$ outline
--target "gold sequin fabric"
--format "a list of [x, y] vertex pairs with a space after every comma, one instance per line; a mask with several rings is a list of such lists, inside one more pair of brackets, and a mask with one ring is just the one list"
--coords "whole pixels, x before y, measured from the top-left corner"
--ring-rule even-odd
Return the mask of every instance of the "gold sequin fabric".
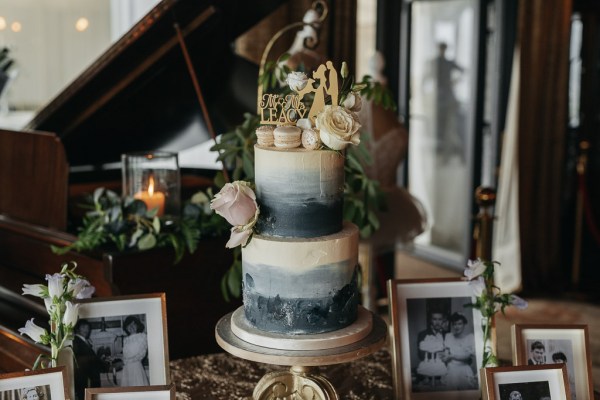
[[[270, 372], [287, 370], [287, 367], [257, 363], [238, 358], [226, 353], [197, 356], [171, 361], [170, 366], [172, 381], [176, 384], [177, 400], [245, 400], [250, 399], [255, 386], [264, 375]], [[327, 378], [333, 385], [342, 400], [384, 400], [393, 398], [392, 371], [391, 357], [388, 351], [385, 349], [363, 358], [349, 363], [321, 367], [318, 372]]]

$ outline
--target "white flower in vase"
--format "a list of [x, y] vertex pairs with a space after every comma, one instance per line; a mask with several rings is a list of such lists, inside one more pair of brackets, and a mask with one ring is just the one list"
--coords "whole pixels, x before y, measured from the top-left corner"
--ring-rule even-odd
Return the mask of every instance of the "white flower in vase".
[[26, 335], [28, 336], [37, 343], [48, 344], [48, 335], [47, 330], [37, 325], [33, 322], [33, 318], [27, 321], [25, 327], [17, 329], [21, 335]]

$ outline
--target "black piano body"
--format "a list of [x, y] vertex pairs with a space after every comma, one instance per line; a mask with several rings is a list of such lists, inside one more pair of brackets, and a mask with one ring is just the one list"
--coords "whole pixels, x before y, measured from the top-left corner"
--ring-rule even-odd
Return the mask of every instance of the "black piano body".
[[[42, 305], [20, 295], [23, 283], [43, 283], [45, 275], [57, 272], [63, 262], [76, 261], [78, 272], [88, 277], [97, 289], [97, 296], [166, 292], [170, 357], [175, 358], [220, 351], [214, 338], [214, 327], [219, 318], [240, 305], [240, 300], [224, 302], [220, 289], [220, 280], [232, 261], [231, 252], [224, 247], [226, 238], [203, 239], [195, 253], [174, 264], [174, 252], [169, 249], [157, 249], [145, 252], [118, 253], [102, 252], [53, 254], [50, 245], [63, 246], [73, 242], [76, 229], [75, 204], [83, 195], [101, 186], [120, 192], [120, 169], [106, 166], [119, 162], [122, 152], [162, 149], [178, 151], [211, 139], [185, 62], [175, 26], [180, 29], [216, 131], [222, 133], [241, 121], [243, 112], [255, 110], [257, 66], [234, 54], [231, 42], [278, 7], [285, 0], [163, 0], [71, 84], [36, 115], [23, 132], [0, 130], [0, 346], [0, 370], [15, 367], [14, 349], [22, 349], [20, 361], [25, 368], [38, 348], [13, 332], [34, 316], [37, 322], [48, 320]], [[211, 185], [212, 170], [183, 169], [183, 197]]]

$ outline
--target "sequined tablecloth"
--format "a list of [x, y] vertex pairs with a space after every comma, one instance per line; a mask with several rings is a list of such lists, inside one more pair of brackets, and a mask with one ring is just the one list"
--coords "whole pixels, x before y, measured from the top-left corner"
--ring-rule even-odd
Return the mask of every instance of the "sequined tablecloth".
[[[175, 360], [170, 363], [172, 381], [177, 385], [177, 400], [245, 400], [251, 398], [254, 388], [260, 379], [267, 373], [275, 371], [285, 371], [287, 367], [257, 363], [238, 358], [227, 353], [220, 353]], [[326, 366], [320, 368], [319, 373], [330, 380], [342, 400], [384, 400], [393, 398], [392, 371], [391, 355], [386, 348], [371, 355], [349, 363]]]

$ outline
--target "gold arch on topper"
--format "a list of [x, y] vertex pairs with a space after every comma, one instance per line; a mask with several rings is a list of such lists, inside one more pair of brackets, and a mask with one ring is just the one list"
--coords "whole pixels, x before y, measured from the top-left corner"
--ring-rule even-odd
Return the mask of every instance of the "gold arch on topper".
[[[291, 125], [301, 118], [310, 118], [314, 124], [314, 117], [325, 107], [325, 98], [329, 95], [333, 101], [332, 104], [337, 104], [338, 86], [337, 73], [331, 61], [327, 61], [312, 72], [312, 78], [309, 78], [307, 85], [300, 92], [283, 95], [272, 93], [264, 93], [262, 85], [258, 84], [257, 99], [257, 113], [260, 118], [260, 123], [264, 125]], [[316, 0], [311, 6], [319, 15], [319, 19], [313, 23], [301, 22], [293, 23], [281, 29], [268, 42], [261, 59], [259, 71], [259, 76], [263, 76], [268, 55], [275, 42], [285, 33], [293, 29], [310, 25], [318, 32], [319, 25], [326, 19], [328, 12], [327, 3], [322, 0]], [[315, 48], [318, 44], [318, 34], [316, 40], [309, 36], [305, 41], [305, 46]], [[309, 111], [302, 100], [309, 94], [315, 94]]]

